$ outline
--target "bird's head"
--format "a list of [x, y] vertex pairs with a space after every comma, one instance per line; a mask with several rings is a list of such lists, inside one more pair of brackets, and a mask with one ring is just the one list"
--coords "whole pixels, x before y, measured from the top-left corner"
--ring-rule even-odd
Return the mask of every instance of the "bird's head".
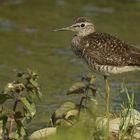
[[91, 33], [95, 32], [94, 24], [91, 22], [91, 20], [85, 17], [80, 17], [76, 19], [74, 23], [75, 24], [73, 24], [70, 26], [58, 29], [54, 30], [57, 31], [72, 31], [76, 33], [76, 35], [83, 36], [85, 36]]

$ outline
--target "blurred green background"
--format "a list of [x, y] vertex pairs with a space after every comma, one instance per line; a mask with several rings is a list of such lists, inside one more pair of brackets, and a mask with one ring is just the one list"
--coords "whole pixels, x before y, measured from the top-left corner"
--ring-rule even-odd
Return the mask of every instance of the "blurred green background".
[[[73, 54], [70, 48], [70, 42], [73, 35], [72, 33], [68, 32], [59, 33], [53, 32], [54, 29], [71, 25], [75, 19], [80, 16], [89, 16], [93, 21], [97, 30], [103, 32], [107, 32], [116, 36], [140, 48], [140, 0], [0, 0], [0, 86], [1, 90], [6, 83], [13, 80], [13, 76], [19, 71], [25, 70], [29, 68], [36, 71], [40, 76], [40, 81], [42, 86], [43, 96], [42, 102], [37, 101], [37, 114], [34, 120], [31, 124], [31, 130], [44, 127], [50, 116], [50, 115], [59, 105], [68, 100], [75, 100], [75, 97], [71, 96], [66, 96], [66, 91], [74, 82], [79, 81], [81, 77], [88, 72], [87, 66]], [[135, 96], [138, 110], [140, 107], [139, 103], [140, 93], [140, 72], [135, 73], [127, 74], [119, 76], [114, 76], [110, 78], [111, 82], [112, 91], [113, 107], [117, 109], [121, 101], [121, 98], [117, 98], [116, 94], [118, 93], [123, 76], [130, 90], [134, 87], [135, 91]], [[103, 92], [103, 79], [101, 76], [97, 76], [97, 83]]]

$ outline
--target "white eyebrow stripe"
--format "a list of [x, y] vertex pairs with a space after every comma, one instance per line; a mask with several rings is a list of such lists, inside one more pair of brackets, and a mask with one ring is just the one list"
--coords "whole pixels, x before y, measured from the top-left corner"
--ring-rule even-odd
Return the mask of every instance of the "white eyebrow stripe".
[[94, 25], [92, 23], [86, 22], [84, 23], [87, 25]]
[[80, 27], [80, 24], [74, 24], [73, 27]]

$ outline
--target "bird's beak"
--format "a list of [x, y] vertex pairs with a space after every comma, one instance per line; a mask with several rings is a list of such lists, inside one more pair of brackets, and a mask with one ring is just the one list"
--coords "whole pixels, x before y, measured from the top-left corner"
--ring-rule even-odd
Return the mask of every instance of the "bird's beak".
[[56, 31], [56, 32], [59, 31], [73, 31], [73, 26], [70, 26], [62, 28], [58, 29], [53, 30]]

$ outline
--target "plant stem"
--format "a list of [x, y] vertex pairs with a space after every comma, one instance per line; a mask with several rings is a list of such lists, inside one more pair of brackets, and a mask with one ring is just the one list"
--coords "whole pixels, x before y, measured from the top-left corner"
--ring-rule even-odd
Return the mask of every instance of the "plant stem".
[[10, 123], [9, 121], [10, 125], [9, 123], [8, 134], [8, 138], [9, 138], [12, 131], [15, 120], [14, 116], [18, 102], [19, 100], [17, 98], [16, 100], [13, 107], [13, 113], [14, 111], [13, 115], [9, 117], [10, 119]]
[[108, 81], [106, 76], [104, 76], [105, 83], [105, 87], [106, 97], [106, 114], [109, 114], [109, 110], [110, 100], [110, 89]]
[[78, 114], [78, 118], [79, 118], [82, 106], [83, 101], [87, 98], [84, 96], [82, 97], [81, 98], [79, 105]]
[[9, 122], [10, 120], [9, 124], [10, 123], [9, 125], [8, 132], [8, 138], [10, 138], [10, 134], [11, 134], [13, 128], [14, 120], [13, 116], [8, 117], [10, 118]]
[[19, 100], [17, 98], [16, 100], [13, 107], [13, 112], [15, 113], [17, 105]]

